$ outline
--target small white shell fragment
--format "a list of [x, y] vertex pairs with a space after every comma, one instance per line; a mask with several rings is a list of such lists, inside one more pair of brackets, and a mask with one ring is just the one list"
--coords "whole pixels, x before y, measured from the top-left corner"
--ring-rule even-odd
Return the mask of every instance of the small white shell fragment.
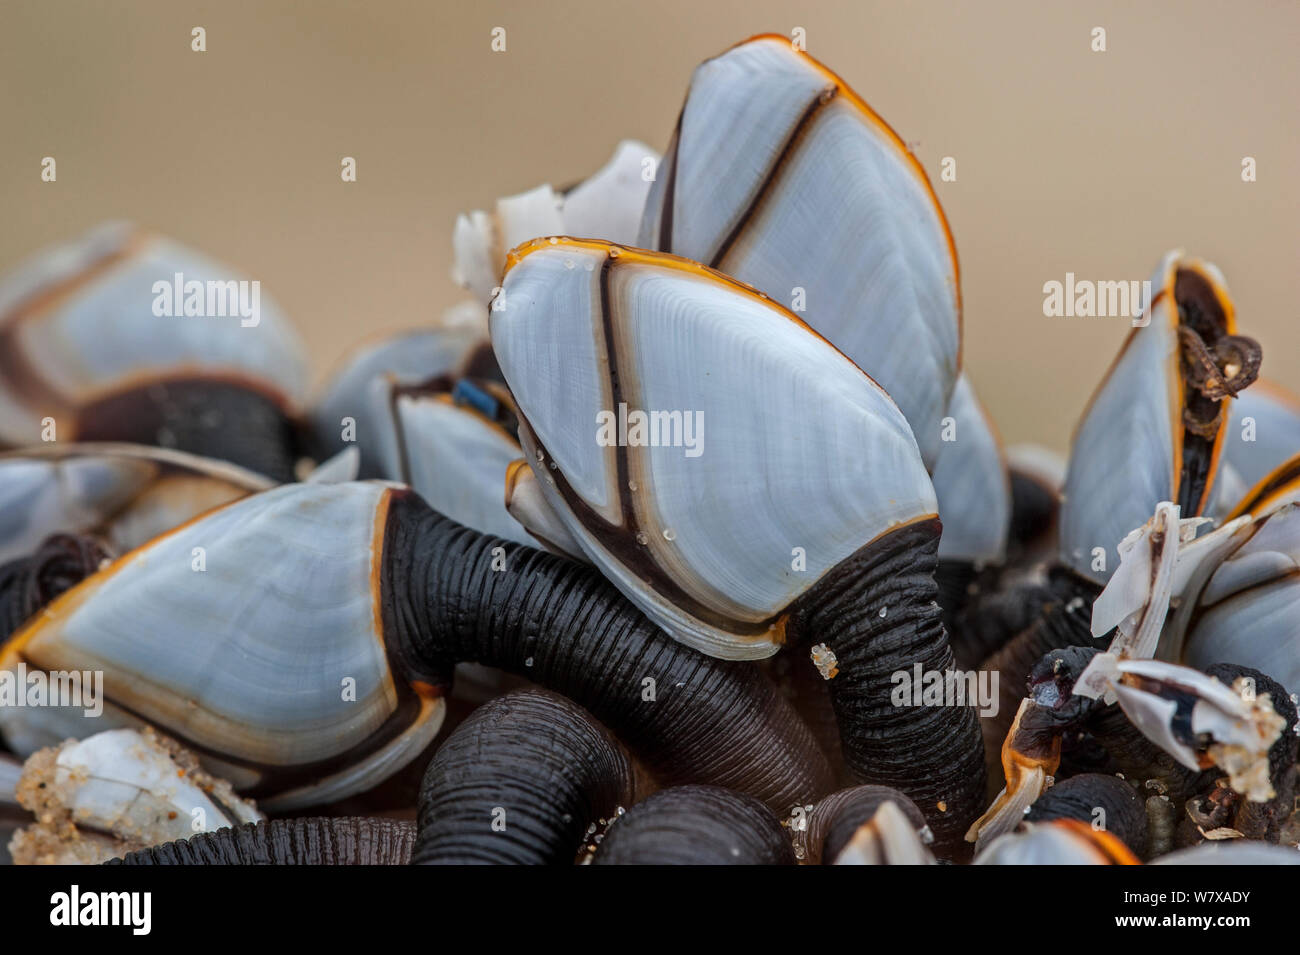
[[813, 646], [809, 652], [813, 663], [820, 673], [824, 680], [829, 680], [838, 674], [838, 661], [833, 651], [822, 642]]
[[642, 214], [654, 176], [645, 174], [657, 168], [660, 158], [658, 151], [637, 140], [624, 140], [617, 145], [614, 154], [604, 167], [564, 195], [562, 212], [565, 234], [586, 237], [597, 237], [621, 244], [636, 244]]
[[1166, 501], [1157, 505], [1154, 516], [1141, 527], [1128, 533], [1117, 547], [1121, 564], [1093, 605], [1092, 634], [1098, 638], [1116, 626], [1119, 632], [1109, 651], [1122, 655], [1151, 657], [1170, 601], [1175, 564], [1182, 536], [1177, 505]]
[[453, 304], [444, 309], [440, 317], [439, 323], [441, 327], [450, 330], [469, 330], [487, 336], [487, 310], [484, 302], [471, 298]]
[[1075, 682], [1073, 690], [1073, 695], [1102, 700], [1109, 705], [1117, 701], [1113, 685], [1119, 682], [1118, 657], [1109, 653], [1100, 653], [1093, 658]]
[[[1108, 649], [1114, 655], [1131, 658], [1146, 658], [1178, 655], [1174, 648], [1181, 645], [1181, 633], [1199, 593], [1224, 556], [1238, 546], [1251, 529], [1249, 516], [1244, 516], [1198, 538], [1197, 529], [1210, 521], [1206, 518], [1179, 519], [1179, 507], [1168, 501], [1159, 503], [1151, 520], [1128, 533], [1118, 546], [1120, 564], [1092, 606], [1091, 633], [1098, 638], [1117, 626], [1119, 632]], [[1183, 607], [1182, 612], [1170, 616], [1170, 608]]]
[[79, 742], [69, 740], [56, 749], [41, 750], [27, 761], [19, 787], [19, 800], [36, 815], [36, 823], [16, 834], [11, 847], [18, 864], [37, 864], [100, 861], [141, 848], [229, 826], [259, 821], [264, 818], [253, 803], [237, 796], [228, 782], [209, 776], [199, 768], [197, 758], [174, 742], [146, 728], [144, 732], [126, 729], [103, 732]]
[[[1266, 802], [1275, 796], [1268, 772], [1268, 751], [1286, 727], [1286, 721], [1275, 711], [1268, 694], [1248, 695], [1240, 679], [1230, 688], [1210, 676], [1190, 668], [1153, 660], [1125, 660], [1110, 654], [1098, 654], [1076, 682], [1075, 694], [1096, 698], [1101, 688], [1108, 697], [1113, 693], [1126, 716], [1149, 739], [1191, 770], [1206, 769], [1205, 759], [1228, 774], [1230, 786], [1253, 802]], [[1188, 731], [1195, 737], [1208, 736], [1211, 742], [1204, 753], [1198, 753], [1184, 737]], [[1188, 698], [1194, 699], [1189, 713], [1182, 712]], [[1175, 729], [1176, 722], [1188, 724], [1181, 733]]]
[[476, 211], [458, 216], [453, 232], [454, 263], [452, 269], [452, 280], [470, 290], [481, 304], [489, 301], [500, 280], [508, 250], [538, 236], [566, 235], [602, 239], [625, 244], [634, 244], [639, 230], [641, 215], [654, 176], [646, 178], [643, 173], [647, 159], [657, 168], [659, 153], [639, 141], [627, 140], [619, 143], [611, 160], [588, 179], [561, 195], [547, 183], [522, 193], [498, 199], [493, 213]]
[[453, 232], [454, 261], [451, 274], [454, 281], [471, 291], [482, 302], [490, 301], [499, 282], [507, 251], [532, 237], [565, 233], [564, 221], [561, 213], [562, 199], [548, 183], [527, 191], [497, 200], [494, 215], [479, 211], [457, 217]]

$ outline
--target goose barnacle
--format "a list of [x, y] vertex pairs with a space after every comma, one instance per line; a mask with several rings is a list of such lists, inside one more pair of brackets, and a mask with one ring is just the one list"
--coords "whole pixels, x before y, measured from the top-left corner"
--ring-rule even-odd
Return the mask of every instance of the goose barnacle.
[[109, 223], [68, 244], [41, 253], [0, 280], [0, 442], [13, 447], [51, 441], [129, 441], [164, 446], [232, 462], [279, 480], [292, 479], [295, 441], [293, 420], [304, 404], [306, 365], [300, 338], [274, 304], [260, 299], [257, 320], [251, 326], [236, 314], [197, 318], [179, 314], [161, 315], [154, 309], [155, 283], [170, 283], [178, 273], [195, 282], [212, 281], [225, 286], [245, 282], [227, 268], [169, 240], [147, 234], [123, 223]]
[[[934, 491], [906, 419], [881, 387], [789, 311], [736, 280], [681, 258], [587, 240], [552, 237], [533, 241], [512, 253], [502, 286], [508, 305], [491, 313], [491, 336], [502, 371], [518, 406], [520, 441], [546, 501], [584, 553], [626, 597], [675, 639], [720, 658], [751, 659], [771, 656], [783, 644], [825, 647], [838, 661], [830, 686], [847, 766], [855, 779], [896, 786], [924, 807], [942, 846], [951, 844], [979, 799], [981, 755], [973, 713], [963, 706], [898, 708], [889, 704], [892, 673], [903, 671], [943, 672], [952, 666], [933, 583], [940, 532]], [[687, 408], [702, 413], [711, 436], [699, 457], [686, 457], [678, 447], [603, 446], [593, 438], [600, 412], [623, 404], [640, 409]]]
[[0, 667], [57, 670], [84, 666], [104, 672], [104, 715], [88, 721], [75, 709], [0, 708], [0, 728], [11, 747], [23, 752], [113, 726], [155, 725], [200, 753], [207, 767], [271, 810], [318, 804], [371, 788], [414, 759], [437, 734], [456, 662], [474, 661], [509, 670], [585, 703], [623, 739], [664, 783], [707, 782], [750, 793], [781, 812], [830, 788], [829, 768], [807, 729], [757, 668], [707, 658], [668, 639], [590, 568], [466, 528], [436, 513], [408, 490], [377, 482], [286, 485], [230, 503], [125, 555], [46, 606], [0, 649]]
[[913, 431], [927, 467], [938, 459], [942, 424], [960, 366], [961, 294], [956, 251], [944, 213], [921, 166], [895, 132], [843, 80], [780, 35], [756, 36], [699, 65], [694, 74], [673, 135], [647, 201], [637, 245], [687, 257], [731, 276], [800, 311], [809, 324], [882, 385], [898, 405]]

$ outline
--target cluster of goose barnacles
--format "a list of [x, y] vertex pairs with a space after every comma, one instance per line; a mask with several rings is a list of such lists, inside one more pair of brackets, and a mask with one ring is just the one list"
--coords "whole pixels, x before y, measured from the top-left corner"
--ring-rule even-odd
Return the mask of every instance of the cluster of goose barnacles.
[[[562, 193], [543, 186], [457, 220], [454, 273], [473, 295], [438, 324], [364, 344], [313, 398], [298, 336], [269, 300], [254, 321], [197, 315], [231, 272], [178, 244], [116, 224], [33, 258], [0, 284], [0, 495], [0, 811], [15, 862], [512, 862], [829, 864], [1293, 861], [1300, 653], [1300, 402], [1259, 377], [1260, 345], [1241, 335], [1222, 274], [1179, 251], [1160, 260], [1141, 317], [1082, 417], [1065, 464], [1041, 449], [1002, 450], [961, 366], [961, 292], [955, 245], [927, 176], [894, 131], [836, 76], [782, 37], [741, 43], [697, 68], [665, 156], [626, 142], [602, 171]], [[891, 693], [898, 674], [996, 673], [994, 705]], [[163, 318], [150, 302], [179, 275], [196, 308]], [[679, 440], [685, 414], [699, 424], [691, 454]], [[597, 440], [602, 414], [617, 422], [617, 440]]]

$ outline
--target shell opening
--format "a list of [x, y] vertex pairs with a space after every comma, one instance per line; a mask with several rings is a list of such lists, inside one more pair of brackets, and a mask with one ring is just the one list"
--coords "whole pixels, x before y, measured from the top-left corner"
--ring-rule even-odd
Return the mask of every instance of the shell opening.
[[1260, 345], [1251, 338], [1230, 334], [1231, 316], [1209, 281], [1196, 270], [1178, 269], [1174, 283], [1174, 294], [1179, 318], [1180, 372], [1183, 394], [1181, 479], [1179, 483], [1179, 502], [1184, 514], [1199, 514], [1212, 476], [1217, 441], [1226, 420], [1224, 402], [1252, 383], [1258, 375], [1261, 361]]

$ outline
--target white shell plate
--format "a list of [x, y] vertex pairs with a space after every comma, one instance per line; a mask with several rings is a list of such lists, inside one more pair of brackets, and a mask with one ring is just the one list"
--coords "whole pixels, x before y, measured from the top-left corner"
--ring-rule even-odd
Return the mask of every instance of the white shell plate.
[[[709, 612], [750, 626], [777, 615], [832, 567], [889, 529], [936, 511], [934, 493], [907, 424], [887, 394], [842, 355], [769, 302], [692, 266], [654, 264], [635, 254], [611, 261], [602, 247], [559, 245], [527, 253], [505, 276], [506, 308], [492, 313], [493, 345], [523, 416], [550, 457], [540, 460], [523, 428], [521, 438], [544, 492], [593, 562], [636, 604], [678, 639], [718, 656], [767, 656], [776, 648], [761, 637], [725, 632], [649, 590], [565, 501], [554, 482], [562, 479], [626, 545], [639, 529], [645, 540], [633, 544]], [[619, 411], [613, 404], [599, 285], [605, 261], [610, 261], [609, 294], [615, 358], [627, 408], [702, 417], [697, 454], [690, 454], [683, 431], [677, 444], [619, 449], [597, 444], [598, 411]], [[630, 488], [620, 488], [616, 470], [617, 452], [626, 452]], [[624, 526], [622, 497], [633, 501], [638, 529]], [[795, 547], [806, 552], [807, 570], [791, 569]]]

